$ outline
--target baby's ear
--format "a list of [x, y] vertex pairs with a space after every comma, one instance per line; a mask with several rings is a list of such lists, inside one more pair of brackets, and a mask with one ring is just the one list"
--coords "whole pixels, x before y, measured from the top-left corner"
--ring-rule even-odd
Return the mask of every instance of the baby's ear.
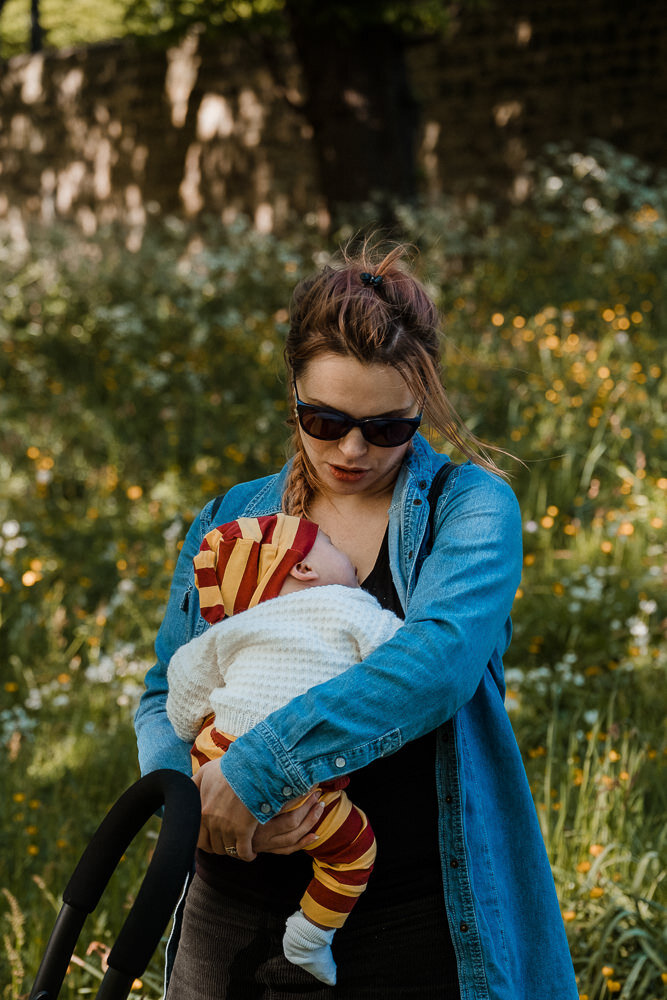
[[315, 583], [319, 580], [319, 575], [313, 567], [306, 562], [302, 561], [293, 566], [288, 574], [301, 583]]

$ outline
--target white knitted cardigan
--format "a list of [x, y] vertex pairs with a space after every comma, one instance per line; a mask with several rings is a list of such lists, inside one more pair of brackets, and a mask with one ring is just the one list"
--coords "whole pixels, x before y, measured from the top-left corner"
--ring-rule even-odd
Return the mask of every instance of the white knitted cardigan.
[[382, 609], [378, 601], [364, 590], [337, 585], [326, 585], [279, 596], [213, 625], [207, 631], [179, 648], [169, 663], [167, 713], [177, 735], [184, 741], [193, 741], [204, 718], [213, 711], [217, 730], [239, 737], [268, 715], [311, 687], [330, 679], [366, 657], [379, 645], [391, 638], [403, 622], [392, 612]]

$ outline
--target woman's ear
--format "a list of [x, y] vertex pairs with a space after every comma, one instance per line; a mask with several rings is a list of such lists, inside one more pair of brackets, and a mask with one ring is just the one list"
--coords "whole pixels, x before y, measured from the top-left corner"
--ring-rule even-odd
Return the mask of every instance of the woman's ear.
[[305, 561], [302, 561], [293, 566], [288, 574], [301, 583], [316, 583], [319, 579], [319, 575], [315, 569]]

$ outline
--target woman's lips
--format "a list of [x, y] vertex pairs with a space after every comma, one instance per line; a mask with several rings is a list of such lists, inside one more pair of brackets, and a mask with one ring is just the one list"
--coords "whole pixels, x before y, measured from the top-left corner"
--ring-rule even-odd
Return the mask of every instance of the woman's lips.
[[367, 474], [368, 470], [365, 469], [342, 467], [329, 464], [329, 468], [332, 474], [337, 480], [347, 482], [354, 482], [359, 480]]

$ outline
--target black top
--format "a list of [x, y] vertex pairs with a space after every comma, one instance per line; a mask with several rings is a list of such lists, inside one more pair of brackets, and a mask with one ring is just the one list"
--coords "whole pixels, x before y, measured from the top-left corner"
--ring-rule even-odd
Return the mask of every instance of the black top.
[[[443, 893], [438, 845], [438, 816], [435, 774], [435, 733], [430, 733], [407, 744], [391, 756], [379, 759], [362, 769], [351, 774], [347, 791], [352, 801], [366, 813], [376, 835], [378, 851], [374, 870], [367, 887], [355, 907], [356, 911], [381, 908], [390, 902], [399, 903]], [[268, 908], [295, 909], [312, 876], [311, 859], [303, 851], [287, 856], [261, 854], [250, 865], [231, 858], [197, 851], [197, 871], [202, 879], [221, 891], [259, 894], [258, 902]], [[389, 561], [388, 536], [386, 531], [374, 568], [361, 586], [379, 600], [380, 604], [403, 618], [404, 614], [392, 579]]]

